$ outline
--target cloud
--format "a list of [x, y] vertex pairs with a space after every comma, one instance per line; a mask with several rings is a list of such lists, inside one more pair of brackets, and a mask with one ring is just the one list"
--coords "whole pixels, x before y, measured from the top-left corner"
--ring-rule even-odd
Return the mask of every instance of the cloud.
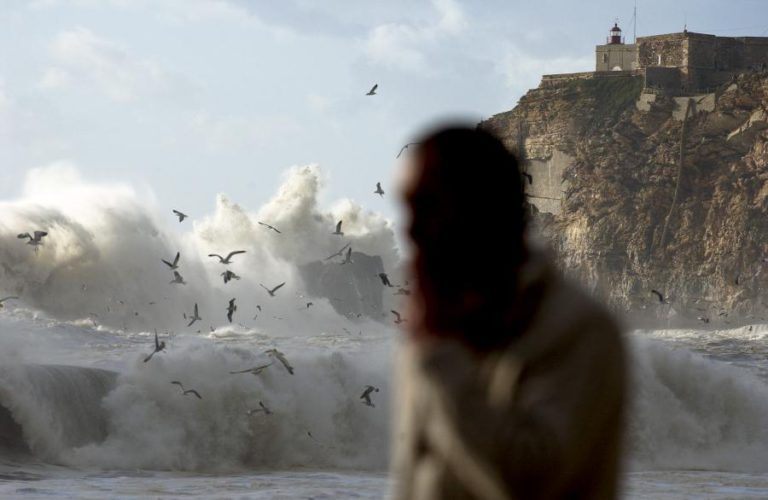
[[143, 94], [157, 92], [165, 89], [168, 84], [167, 74], [153, 61], [136, 57], [119, 44], [98, 36], [86, 28], [81, 27], [59, 33], [49, 49], [55, 64], [46, 70], [38, 83], [38, 87], [49, 90], [65, 88], [81, 84], [91, 85], [115, 101], [130, 101]]
[[425, 25], [421, 25], [398, 23], [390, 23], [377, 26], [370, 31], [364, 47], [366, 56], [372, 63], [395, 69], [412, 72], [423, 71], [428, 67], [427, 60], [427, 52], [438, 48], [439, 42], [448, 37], [457, 35], [463, 31], [467, 24], [464, 12], [454, 0], [432, 0], [432, 6], [437, 14], [437, 19]]

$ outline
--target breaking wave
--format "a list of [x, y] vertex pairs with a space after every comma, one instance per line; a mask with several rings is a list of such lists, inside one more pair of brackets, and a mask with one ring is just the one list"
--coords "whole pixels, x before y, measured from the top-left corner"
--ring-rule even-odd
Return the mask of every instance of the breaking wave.
[[[0, 442], [5, 452], [26, 452], [46, 461], [81, 466], [202, 470], [239, 468], [316, 467], [384, 469], [388, 463], [391, 361], [395, 332], [375, 311], [383, 314], [397, 303], [388, 290], [376, 307], [343, 308], [333, 301], [366, 301], [374, 268], [388, 270], [397, 282], [399, 261], [392, 223], [348, 200], [323, 211], [316, 202], [322, 179], [316, 166], [291, 168], [276, 196], [253, 213], [219, 195], [213, 214], [179, 224], [170, 220], [150, 196], [141, 196], [127, 186], [90, 184], [81, 180], [73, 166], [59, 165], [30, 172], [22, 198], [1, 204], [5, 216], [0, 222], [0, 292], [21, 296], [20, 305], [9, 304], [0, 317]], [[628, 449], [632, 467], [768, 471], [768, 387], [753, 371], [637, 334], [629, 335], [633, 397], [629, 416]], [[277, 362], [258, 375], [229, 373], [270, 362], [263, 351], [277, 346], [297, 369], [292, 376]], [[206, 255], [246, 249], [227, 267], [242, 277], [225, 285], [219, 274], [226, 268]], [[326, 258], [349, 242], [358, 256], [354, 266], [329, 265]], [[15, 234], [40, 229], [50, 233], [37, 253]], [[171, 260], [178, 250], [185, 285], [170, 285], [171, 272], [159, 259]], [[156, 327], [170, 346], [144, 364]], [[729, 340], [765, 350], [766, 337], [756, 332]], [[360, 393], [366, 383], [379, 386], [374, 409], [361, 404]], [[232, 325], [226, 319], [225, 304], [235, 296], [239, 306]], [[312, 295], [306, 280], [309, 267], [320, 275]], [[186, 326], [195, 302], [203, 319], [192, 327]], [[180, 381], [203, 396], [184, 395], [172, 381]], [[272, 298], [260, 285], [287, 284]], [[330, 234], [339, 219], [344, 220], [344, 238]], [[262, 220], [281, 229], [280, 235], [258, 224]], [[262, 403], [274, 413], [253, 412]], [[353, 280], [353, 292], [341, 292]]]

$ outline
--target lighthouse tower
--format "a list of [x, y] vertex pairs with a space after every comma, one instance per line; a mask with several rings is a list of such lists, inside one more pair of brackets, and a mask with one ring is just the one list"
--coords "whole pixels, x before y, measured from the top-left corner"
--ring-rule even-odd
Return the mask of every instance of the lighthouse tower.
[[612, 45], [619, 44], [624, 44], [623, 36], [622, 35], [622, 30], [618, 26], [618, 22], [615, 22], [614, 27], [610, 30], [610, 34], [605, 43]]
[[616, 21], [610, 31], [605, 44], [596, 46], [596, 71], [624, 71], [636, 68], [637, 55], [635, 44], [625, 44], [621, 29]]

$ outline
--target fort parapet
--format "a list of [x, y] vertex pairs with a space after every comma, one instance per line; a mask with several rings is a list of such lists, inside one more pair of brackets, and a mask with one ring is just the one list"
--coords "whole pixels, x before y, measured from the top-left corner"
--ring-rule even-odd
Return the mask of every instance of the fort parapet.
[[547, 86], [563, 80], [572, 79], [604, 78], [622, 74], [643, 75], [645, 84], [643, 88], [676, 96], [689, 95], [704, 93], [731, 80], [736, 74], [748, 71], [765, 70], [768, 66], [768, 37], [724, 37], [686, 31], [676, 33], [639, 37], [634, 44], [625, 44], [619, 27], [615, 23], [605, 44], [596, 46], [596, 70], [592, 72], [546, 75], [542, 78], [542, 85]]

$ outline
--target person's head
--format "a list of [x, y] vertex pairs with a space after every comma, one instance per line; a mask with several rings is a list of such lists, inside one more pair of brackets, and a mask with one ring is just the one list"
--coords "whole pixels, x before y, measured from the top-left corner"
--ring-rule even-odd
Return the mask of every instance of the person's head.
[[521, 181], [516, 159], [495, 136], [482, 130], [465, 127], [448, 127], [426, 135], [419, 143], [404, 176], [403, 198], [412, 216], [407, 230], [414, 245], [412, 272], [417, 282], [425, 329], [433, 332], [457, 328], [464, 329], [480, 320], [478, 316], [492, 314], [496, 307], [506, 303], [515, 286], [516, 271], [526, 257], [523, 235], [525, 227]]

